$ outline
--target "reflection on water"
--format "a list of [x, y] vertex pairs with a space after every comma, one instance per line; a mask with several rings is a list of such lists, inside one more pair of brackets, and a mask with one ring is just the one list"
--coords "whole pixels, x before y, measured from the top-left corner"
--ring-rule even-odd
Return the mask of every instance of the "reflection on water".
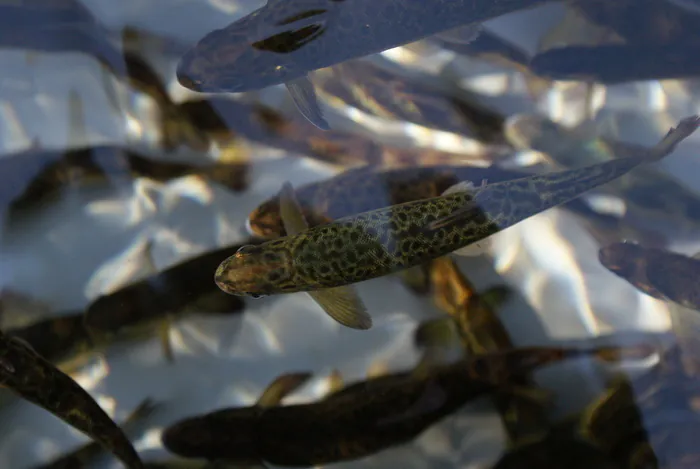
[[[221, 435], [237, 433], [255, 457], [282, 465], [307, 461], [351, 467], [561, 467], [586, 462], [613, 467], [690, 467], [697, 457], [688, 438], [697, 427], [697, 262], [700, 203], [697, 162], [698, 132], [688, 136], [663, 161], [643, 166], [568, 203], [535, 215], [487, 238], [475, 256], [426, 257], [414, 267], [350, 286], [374, 320], [371, 330], [355, 331], [328, 318], [329, 303], [303, 293], [275, 294], [259, 299], [227, 295], [213, 282], [216, 268], [240, 247], [291, 232], [278, 196], [284, 181], [292, 183], [304, 219], [311, 227], [386, 206], [436, 197], [465, 178], [479, 186], [647, 154], [683, 118], [700, 112], [694, 67], [700, 18], [693, 0], [518, 2], [503, 10], [487, 10], [493, 2], [423, 2], [287, 0], [283, 9], [255, 11], [264, 3], [204, 0], [130, 2], [51, 0], [0, 4], [0, 65], [0, 109], [2, 237], [0, 241], [0, 325], [5, 339], [29, 358], [39, 354], [72, 379], [120, 426], [146, 398], [158, 406], [125, 432], [143, 461], [175, 467], [206, 467], [203, 460], [179, 459], [165, 448], [160, 435], [178, 421], [226, 408], [250, 406], [263, 417], [245, 417], [246, 433], [220, 423], [204, 425], [197, 436], [204, 444], [221, 445]], [[0, 445], [0, 467], [25, 468], [47, 463], [89, 442], [80, 431], [53, 417], [62, 410], [24, 401], [12, 379], [31, 375], [14, 360], [1, 359], [0, 421], [6, 430]], [[465, 405], [446, 405], [445, 362], [466, 355], [492, 354], [527, 346], [593, 347], [603, 345], [624, 347], [603, 362], [583, 356], [517, 375], [516, 363], [480, 365], [479, 371], [501, 372], [510, 382]], [[314, 87], [319, 110], [332, 129], [323, 132], [307, 120], [314, 110], [280, 85], [293, 78]], [[302, 385], [257, 402], [274, 378], [292, 373], [311, 374]], [[462, 26], [466, 16], [486, 23], [478, 36], [439, 28]], [[382, 257], [347, 238], [342, 250], [376, 260]], [[87, 467], [118, 467], [120, 463], [99, 449]], [[424, 226], [456, 223], [427, 213]], [[348, 275], [338, 260], [318, 258], [339, 274]], [[290, 38], [305, 39], [286, 54], [278, 53]], [[399, 381], [418, 391], [391, 394]], [[290, 414], [269, 409], [283, 397]], [[201, 95], [195, 89], [212, 85], [222, 93]], [[535, 194], [521, 191], [509, 208]], [[315, 443], [319, 453], [312, 457], [301, 450]], [[257, 429], [277, 436], [268, 445]], [[321, 454], [321, 441], [338, 454]], [[322, 27], [324, 34], [309, 34], [308, 26]], [[373, 447], [365, 437], [387, 438]]]

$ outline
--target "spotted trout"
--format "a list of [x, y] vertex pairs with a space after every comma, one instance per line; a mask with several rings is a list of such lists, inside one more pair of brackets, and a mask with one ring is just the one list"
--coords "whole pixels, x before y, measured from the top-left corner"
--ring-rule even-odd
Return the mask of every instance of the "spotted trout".
[[477, 187], [459, 184], [450, 188], [442, 196], [414, 201], [357, 214], [254, 246], [245, 246], [221, 263], [215, 274], [215, 281], [220, 288], [229, 294], [257, 296], [282, 293], [322, 291], [383, 276], [415, 266], [473, 244], [543, 211], [570, 201], [588, 191], [622, 176], [641, 164], [657, 161], [671, 152], [679, 142], [694, 132], [700, 123], [700, 117], [694, 116], [682, 120], [656, 146], [639, 156], [616, 159], [587, 167], [533, 176]]

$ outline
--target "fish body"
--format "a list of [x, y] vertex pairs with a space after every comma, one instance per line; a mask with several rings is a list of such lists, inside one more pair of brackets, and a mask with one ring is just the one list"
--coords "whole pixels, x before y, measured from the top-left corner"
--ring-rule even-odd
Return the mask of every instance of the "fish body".
[[[99, 297], [89, 305], [85, 313], [84, 322], [85, 326], [93, 336], [103, 336], [107, 337], [132, 333], [137, 333], [143, 329], [152, 330], [154, 323], [166, 320], [168, 316], [186, 312], [191, 307], [196, 311], [206, 313], [234, 314], [242, 311], [245, 304], [241, 301], [226, 301], [225, 295], [213, 288], [210, 272], [215, 269], [222, 254], [226, 255], [238, 251], [240, 245], [215, 250], [187, 260], [150, 276], [143, 280], [124, 287], [113, 293]], [[199, 309], [199, 301], [205, 301], [210, 305], [215, 305], [213, 310]]]
[[250, 141], [281, 149], [287, 152], [307, 156], [323, 162], [346, 167], [354, 167], [362, 165], [411, 166], [430, 164], [452, 164], [456, 161], [476, 162], [483, 163], [505, 155], [505, 149], [494, 146], [485, 146], [471, 154], [455, 153], [426, 149], [404, 148], [379, 143], [369, 138], [365, 138], [352, 133], [333, 130], [329, 131], [322, 131], [297, 116], [284, 116], [274, 109], [257, 103], [246, 103], [222, 97], [209, 97], [205, 99], [186, 101], [177, 106], [201, 129], [220, 138], [241, 137]]
[[[103, 447], [97, 442], [93, 441], [46, 464], [34, 467], [33, 469], [77, 469], [85, 467], [91, 467], [92, 463], [102, 455], [104, 451]], [[146, 399], [126, 418], [122, 424], [122, 430], [130, 434], [135, 427], [149, 416], [157, 406], [150, 399]]]
[[142, 469], [142, 462], [126, 436], [86, 391], [73, 380], [41, 357], [30, 347], [21, 341], [0, 333], [0, 384], [25, 399], [43, 408], [73, 427], [97, 441], [118, 458], [130, 469]]
[[89, 10], [78, 1], [64, 0], [41, 2], [40, 1], [6, 2], [0, 5], [0, 48], [28, 49], [46, 52], [83, 52], [94, 57], [119, 76], [126, 76], [126, 66], [120, 51], [114, 44], [110, 33], [100, 24], [95, 19]]
[[[355, 214], [412, 201], [436, 197], [442, 194], [445, 190], [461, 181], [468, 180], [477, 183], [486, 180], [492, 183], [526, 177], [531, 174], [525, 171], [502, 169], [494, 166], [487, 168], [453, 165], [440, 165], [442, 166], [413, 167], [383, 170], [379, 168], [365, 167], [346, 171], [332, 178], [302, 186], [295, 190], [296, 196], [310, 225], [315, 226]], [[286, 235], [280, 216], [279, 194], [261, 203], [248, 217], [248, 228], [256, 237], [273, 238]]]
[[[442, 91], [434, 90], [422, 85], [414, 83], [397, 73], [383, 68], [371, 62], [363, 60], [352, 60], [318, 72], [314, 78], [315, 89], [319, 96], [331, 105], [351, 106], [370, 115], [393, 121], [403, 121], [430, 128], [472, 137], [477, 133], [473, 129], [478, 126], [485, 127], [484, 133], [494, 133], [494, 127], [498, 127], [498, 123], [494, 123], [493, 114], [485, 113], [487, 118], [480, 121], [476, 119], [476, 126], [467, 120], [456, 104], [456, 100]], [[464, 107], [471, 103], [462, 103]], [[471, 110], [480, 111], [471, 106]]]
[[[563, 126], [543, 117], [534, 115], [519, 115], [508, 119], [506, 126], [506, 134], [513, 145], [519, 148], [528, 148], [544, 153], [555, 167], [563, 169], [574, 168], [597, 162], [609, 161], [617, 157], [634, 155], [648, 150], [643, 146], [624, 143], [598, 136], [587, 123], [573, 129]], [[672, 226], [674, 233], [682, 230], [686, 224], [692, 229], [700, 222], [700, 200], [695, 192], [685, 187], [673, 177], [669, 176], [650, 166], [643, 166], [606, 186], [605, 191], [620, 197], [624, 201], [626, 208], [625, 218], [632, 221], [633, 227], [647, 226], [653, 231], [657, 231], [662, 226]]]
[[482, 22], [509, 13], [547, 3], [548, 0], [446, 0], [427, 2], [420, 0], [318, 0], [313, 2], [269, 0], [268, 4], [225, 28], [211, 32], [183, 56], [177, 68], [177, 80], [187, 88], [202, 92], [243, 92], [289, 82], [305, 76], [308, 72], [383, 51], [467, 24]]
[[221, 263], [215, 274], [215, 281], [223, 291], [238, 295], [263, 295], [317, 290], [347, 285], [383, 276], [421, 264], [477, 242], [543, 211], [574, 199], [584, 193], [620, 177], [644, 162], [654, 161], [675, 147], [678, 137], [692, 133], [700, 122], [700, 118], [693, 117], [682, 121], [680, 135], [671, 130], [656, 150], [642, 156], [617, 159], [592, 166], [457, 190], [450, 194], [406, 203], [349, 216], [324, 225], [313, 227], [296, 235], [277, 239], [255, 246], [246, 246]]
[[602, 264], [609, 270], [624, 279], [643, 292], [658, 299], [669, 300], [691, 309], [700, 310], [700, 259], [691, 257], [661, 249], [645, 247], [634, 243], [626, 242], [612, 244], [600, 249], [599, 258]]
[[63, 370], [71, 369], [72, 364], [66, 362], [71, 362], [95, 347], [88, 330], [84, 327], [84, 315], [82, 311], [41, 320], [27, 326], [6, 331], [9, 337], [16, 337], [28, 343], [37, 353], [50, 362], [58, 366]]
[[180, 456], [251, 464], [265, 462], [277, 465], [302, 467], [357, 459], [415, 438], [428, 427], [455, 411], [469, 401], [495, 389], [500, 384], [506, 384], [511, 376], [530, 371], [537, 367], [571, 357], [599, 353], [599, 351], [533, 347], [465, 359], [453, 364], [432, 369], [420, 375], [410, 372], [387, 375], [353, 384], [316, 403], [269, 407], [256, 406], [223, 410], [181, 421], [166, 429], [163, 435], [163, 444], [170, 451]]
[[680, 79], [692, 78], [700, 75], [700, 69], [694, 59], [700, 52], [700, 43], [688, 44], [680, 42], [669, 44], [610, 44], [594, 46], [583, 46], [575, 45], [551, 49], [534, 56], [531, 63], [532, 71], [539, 76], [555, 80], [575, 80], [596, 82], [610, 85], [634, 81]]

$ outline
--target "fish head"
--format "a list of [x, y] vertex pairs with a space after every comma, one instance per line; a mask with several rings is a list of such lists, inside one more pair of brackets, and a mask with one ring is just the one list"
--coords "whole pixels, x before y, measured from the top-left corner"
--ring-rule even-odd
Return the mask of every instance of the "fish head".
[[303, 2], [275, 1], [224, 28], [210, 32], [184, 55], [179, 62], [176, 74], [181, 85], [192, 90], [202, 92], [242, 92], [260, 89], [294, 80], [310, 72], [303, 62], [294, 56], [294, 52], [309, 44], [325, 32], [335, 4], [345, 0], [310, 0]]
[[274, 238], [282, 236], [286, 233], [280, 214], [279, 197], [275, 197], [264, 202], [252, 211], [249, 215], [246, 227], [250, 234], [256, 236], [264, 238]]
[[188, 458], [206, 458], [212, 460], [220, 459], [225, 456], [227, 461], [240, 464], [260, 462], [257, 453], [255, 431], [250, 427], [255, 427], [257, 415], [255, 408], [241, 408], [224, 410], [201, 416], [182, 420], [170, 426], [163, 431], [161, 438], [163, 446], [169, 451], [180, 456]]
[[271, 294], [294, 290], [293, 265], [293, 258], [286, 246], [286, 238], [281, 238], [258, 245], [247, 245], [242, 247], [233, 255], [222, 262], [215, 273], [215, 283], [226, 293], [242, 296], [251, 296], [257, 298]]

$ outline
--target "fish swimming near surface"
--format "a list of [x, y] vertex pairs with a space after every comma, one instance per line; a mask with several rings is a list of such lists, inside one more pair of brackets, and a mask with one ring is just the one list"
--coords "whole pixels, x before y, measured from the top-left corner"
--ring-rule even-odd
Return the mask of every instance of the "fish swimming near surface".
[[307, 75], [311, 71], [380, 52], [459, 27], [492, 19], [505, 14], [546, 3], [552, 0], [445, 0], [426, 2], [422, 0], [269, 0], [266, 5], [224, 28], [209, 33], [182, 56], [177, 68], [177, 79], [182, 86], [198, 92], [245, 92], [285, 83], [300, 111], [313, 123], [324, 130], [329, 128]]
[[539, 76], [555, 80], [576, 80], [603, 83], [610, 85], [636, 81], [680, 79], [694, 78], [700, 75], [700, 68], [694, 58], [700, 54], [700, 44], [672, 43], [674, 44], [611, 44], [592, 46], [570, 46], [553, 48], [534, 56], [530, 64], [533, 72]]
[[552, 363], [577, 357], [593, 356], [604, 361], [616, 361], [626, 357], [648, 356], [653, 350], [643, 344], [627, 348], [607, 347], [586, 349], [531, 347], [467, 358], [448, 365], [417, 366], [415, 370], [380, 376], [352, 384], [332, 393], [320, 401], [306, 404], [279, 406], [281, 399], [309, 375], [301, 373], [284, 375], [273, 382], [256, 405], [250, 407], [226, 409], [176, 422], [163, 432], [162, 440], [165, 448], [179, 456], [242, 464], [268, 463], [281, 466], [304, 467], [358, 459], [412, 440], [428, 428], [473, 400], [499, 388], [507, 389], [511, 378]]
[[[473, 181], [477, 184], [484, 180], [494, 183], [501, 181], [521, 178], [531, 175], [528, 171], [505, 169], [495, 166], [483, 167], [452, 165], [441, 165], [388, 169], [369, 167], [362, 167], [345, 171], [334, 177], [305, 185], [295, 189], [295, 194], [305, 216], [311, 226], [321, 225], [351, 215], [407, 202], [439, 196], [450, 187], [461, 181]], [[253, 235], [264, 238], [276, 238], [286, 234], [280, 212], [280, 195], [278, 194], [258, 205], [249, 215], [247, 223], [248, 229]]]
[[144, 466], [129, 440], [120, 428], [104, 411], [87, 392], [72, 379], [43, 358], [22, 340], [0, 333], [0, 385], [7, 388], [24, 399], [41, 407], [98, 442], [117, 457], [130, 469], [140, 469]]
[[516, 11], [546, 3], [550, 0], [443, 0], [427, 3], [421, 0], [306, 0], [302, 1], [270, 0], [265, 6], [224, 28], [209, 33], [183, 56], [177, 68], [178, 81], [185, 87], [202, 92], [243, 92], [294, 81], [312, 71], [346, 61], [380, 52], [467, 24], [485, 21]]
[[[244, 246], [235, 254], [222, 262], [215, 274], [215, 281], [220, 288], [230, 294], [256, 296], [303, 291], [325, 296], [326, 304], [332, 301], [329, 290], [404, 270], [469, 246], [543, 211], [570, 201], [590, 190], [626, 174], [641, 164], [657, 161], [672, 152], [679, 142], [694, 132], [700, 123], [700, 117], [692, 116], [681, 121], [658, 145], [636, 157], [621, 158], [586, 167], [479, 186], [461, 183], [451, 187], [442, 196], [405, 203], [349, 216], [324, 225], [304, 230], [303, 223], [294, 223], [294, 230], [287, 229], [289, 236], [269, 241], [256, 246]], [[336, 313], [330, 316], [351, 327], [364, 328], [372, 327], [367, 312], [360, 313], [346, 309], [342, 320]], [[283, 206], [298, 207], [298, 217], [304, 218], [290, 184], [286, 184], [282, 191]]]
[[674, 302], [682, 306], [700, 311], [700, 258], [687, 256], [662, 249], [644, 247], [638, 244], [630, 242], [619, 242], [601, 248], [599, 252], [599, 258], [603, 266], [620, 277], [624, 279], [643, 292], [655, 298]]

